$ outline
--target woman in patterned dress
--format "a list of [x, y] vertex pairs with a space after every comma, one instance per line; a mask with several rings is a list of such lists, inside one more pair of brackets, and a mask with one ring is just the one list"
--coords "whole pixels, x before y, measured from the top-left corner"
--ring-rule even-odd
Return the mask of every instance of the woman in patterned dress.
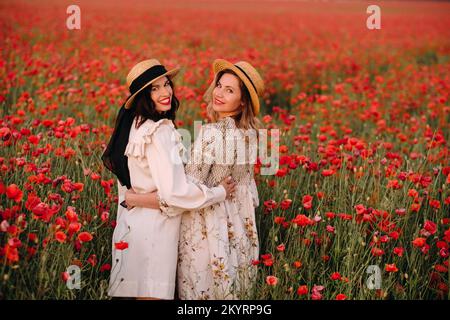
[[[186, 166], [186, 174], [193, 180], [212, 188], [230, 174], [236, 183], [236, 189], [232, 199], [221, 202], [202, 209], [182, 213], [177, 275], [178, 283], [178, 294], [181, 299], [229, 299], [246, 298], [256, 276], [256, 268], [251, 262], [258, 259], [259, 245], [255, 217], [255, 207], [259, 204], [258, 194], [253, 174], [253, 166], [256, 160], [257, 130], [257, 116], [260, 106], [258, 98], [264, 90], [263, 80], [253, 66], [243, 61], [234, 64], [218, 58], [213, 65], [215, 79], [205, 94], [212, 123], [204, 125], [191, 150], [191, 156]], [[168, 205], [160, 198], [160, 210], [174, 214], [183, 210]], [[134, 199], [136, 205], [145, 200], [145, 194]]]

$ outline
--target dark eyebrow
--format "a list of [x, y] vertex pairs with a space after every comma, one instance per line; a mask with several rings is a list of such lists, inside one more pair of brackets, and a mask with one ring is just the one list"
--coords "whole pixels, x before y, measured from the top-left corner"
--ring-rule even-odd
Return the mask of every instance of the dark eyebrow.
[[[235, 89], [233, 86], [225, 86], [225, 88], [228, 88]], [[217, 84], [221, 83], [220, 82], [220, 81], [221, 80], [217, 81]]]
[[[160, 85], [154, 84], [152, 84], [152, 87], [160, 87]], [[164, 85], [170, 81], [168, 80], [167, 79], [165, 83], [164, 81]]]

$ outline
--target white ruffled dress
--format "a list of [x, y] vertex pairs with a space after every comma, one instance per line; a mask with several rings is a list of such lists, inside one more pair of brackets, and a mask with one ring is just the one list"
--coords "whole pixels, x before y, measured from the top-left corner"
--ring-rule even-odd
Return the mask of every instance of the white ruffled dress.
[[[181, 217], [181, 211], [165, 212], [155, 209], [136, 207], [129, 211], [119, 205], [117, 215], [117, 223], [113, 234], [112, 267], [108, 295], [118, 297], [152, 297], [164, 299], [173, 299], [175, 290], [176, 274]], [[129, 142], [126, 148], [125, 154], [128, 158], [128, 164], [132, 187], [137, 193], [147, 193], [157, 190], [159, 196], [167, 205], [188, 210], [195, 210], [225, 200], [226, 194], [225, 190], [222, 186], [210, 188], [187, 179], [181, 157], [184, 149], [179, 134], [175, 129], [172, 121], [165, 119], [156, 122], [148, 120], [136, 130], [135, 126], [137, 119], [134, 120], [129, 136]], [[119, 191], [119, 203], [124, 200], [126, 189], [118, 181]], [[128, 243], [128, 248], [123, 249], [124, 243]]]

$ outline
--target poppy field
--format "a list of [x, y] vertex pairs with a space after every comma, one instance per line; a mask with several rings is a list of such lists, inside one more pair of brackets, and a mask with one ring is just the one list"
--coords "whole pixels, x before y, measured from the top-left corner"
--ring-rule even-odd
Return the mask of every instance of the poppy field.
[[[427, 1], [378, 2], [381, 12], [381, 30], [369, 30], [366, 25], [368, 2], [272, 1], [218, 2], [176, 1], [77, 1], [81, 14], [81, 29], [71, 31], [66, 25], [68, 2], [47, 0], [36, 2], [19, 0], [0, 3], [1, 56], [0, 70], [0, 299], [106, 299], [111, 265], [112, 235], [117, 207], [117, 181], [103, 165], [100, 158], [112, 132], [115, 116], [128, 94], [125, 78], [131, 67], [143, 59], [156, 58], [169, 68], [180, 65], [183, 69], [175, 82], [175, 92], [181, 104], [175, 124], [192, 132], [194, 121], [206, 121], [206, 106], [201, 97], [213, 78], [211, 65], [215, 58], [250, 61], [262, 74], [266, 88], [259, 118], [266, 129], [279, 129], [279, 169], [275, 175], [260, 175], [262, 163], [254, 165], [260, 203], [256, 212], [260, 246], [260, 259], [252, 262], [259, 273], [246, 299], [331, 300], [388, 299], [449, 299], [450, 189], [450, 13], [450, 3]], [[79, 288], [69, 288], [72, 277], [70, 266], [77, 266], [80, 273]], [[127, 250], [127, 243], [117, 243], [116, 248]]]

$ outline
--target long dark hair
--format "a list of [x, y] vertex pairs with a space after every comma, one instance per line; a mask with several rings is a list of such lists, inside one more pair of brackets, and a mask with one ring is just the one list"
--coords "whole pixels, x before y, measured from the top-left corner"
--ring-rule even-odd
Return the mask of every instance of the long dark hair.
[[146, 120], [150, 119], [156, 122], [157, 121], [165, 118], [171, 120], [175, 123], [176, 113], [179, 107], [179, 101], [175, 95], [174, 90], [174, 85], [171, 79], [167, 78], [171, 87], [173, 92], [171, 99], [171, 109], [163, 113], [159, 113], [156, 109], [155, 103], [152, 101], [151, 95], [152, 85], [146, 88], [137, 94], [133, 102], [131, 109], [133, 109], [135, 115], [139, 118], [136, 124], [136, 128], [139, 128]]
[[116, 175], [122, 186], [126, 186], [129, 190], [131, 187], [130, 176], [128, 166], [128, 157], [124, 155], [125, 150], [128, 143], [130, 130], [135, 117], [139, 117], [136, 126], [138, 128], [148, 119], [156, 121], [166, 118], [175, 121], [176, 113], [179, 107], [179, 102], [174, 93], [174, 85], [170, 78], [168, 78], [171, 87], [173, 91], [171, 102], [171, 109], [163, 113], [157, 112], [155, 105], [151, 98], [151, 85], [138, 93], [132, 103], [129, 109], [125, 109], [124, 104], [120, 109], [115, 121], [115, 126], [109, 142], [101, 158], [105, 167]]

